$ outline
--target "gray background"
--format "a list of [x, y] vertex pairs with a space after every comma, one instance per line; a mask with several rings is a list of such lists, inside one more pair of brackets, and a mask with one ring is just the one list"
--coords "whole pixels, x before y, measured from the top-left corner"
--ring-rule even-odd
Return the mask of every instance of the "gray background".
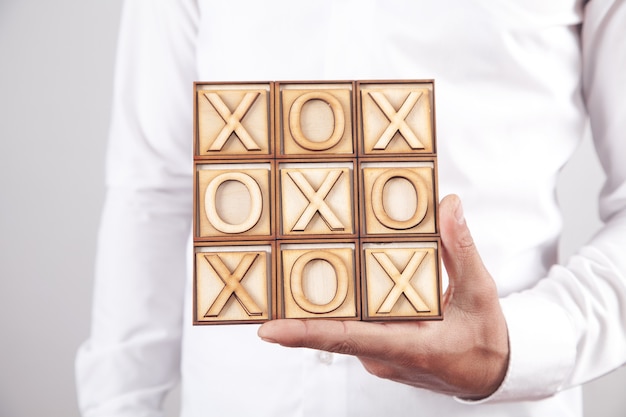
[[[103, 197], [103, 156], [109, 119], [113, 62], [121, 1], [37, 0], [0, 0], [0, 331], [0, 417], [48, 415], [72, 417], [78, 415], [75, 397], [73, 362], [77, 347], [88, 335], [95, 239]], [[565, 208], [566, 229], [562, 252], [567, 255], [587, 239], [598, 226], [595, 199], [603, 177], [588, 140], [564, 172], [559, 193]], [[585, 387], [586, 416], [614, 417], [626, 415], [626, 367]], [[169, 416], [176, 415], [177, 394], [168, 399]]]

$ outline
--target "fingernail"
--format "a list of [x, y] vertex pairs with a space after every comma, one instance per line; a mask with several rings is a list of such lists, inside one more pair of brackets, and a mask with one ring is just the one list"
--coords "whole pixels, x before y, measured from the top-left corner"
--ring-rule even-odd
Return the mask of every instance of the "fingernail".
[[267, 331], [262, 325], [258, 330], [257, 333], [258, 337], [259, 337], [264, 341], [270, 343], [277, 343], [276, 340], [266, 335]]
[[462, 204], [460, 200], [459, 199], [458, 205], [454, 213], [455, 218], [458, 224], [461, 225], [465, 223], [464, 212]]

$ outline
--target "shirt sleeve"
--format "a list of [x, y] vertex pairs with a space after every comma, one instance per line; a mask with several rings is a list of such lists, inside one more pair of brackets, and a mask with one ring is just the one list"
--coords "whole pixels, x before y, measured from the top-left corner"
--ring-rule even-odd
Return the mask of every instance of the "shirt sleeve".
[[196, 78], [195, 47], [198, 13], [194, 0], [127, 0], [123, 7], [113, 97], [113, 107], [106, 167], [107, 194], [99, 231], [91, 335], [79, 348], [76, 361], [76, 376], [80, 410], [84, 416], [161, 416], [161, 404], [166, 393], [178, 381], [188, 238], [191, 229], [192, 139], [192, 83]]
[[587, 2], [581, 32], [583, 93], [591, 124], [593, 138], [606, 178], [600, 197], [599, 205], [604, 227], [564, 265], [555, 265], [537, 286], [527, 291], [508, 296], [501, 301], [509, 329], [510, 347], [510, 361], [507, 375], [499, 390], [485, 401], [529, 400], [547, 397], [567, 388], [585, 383], [617, 368], [626, 362], [626, 213], [626, 165], [623, 160], [626, 153], [626, 95], [623, 90], [626, 83], [626, 38], [623, 31], [626, 26], [626, 1], [593, 0]]

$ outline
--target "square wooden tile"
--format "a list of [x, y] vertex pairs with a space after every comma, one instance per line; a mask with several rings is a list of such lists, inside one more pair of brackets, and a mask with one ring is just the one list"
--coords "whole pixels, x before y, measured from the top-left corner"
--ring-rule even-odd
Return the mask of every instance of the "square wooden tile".
[[431, 154], [435, 153], [434, 128], [434, 119], [433, 82], [404, 82], [370, 83], [364, 82], [358, 84], [358, 88], [360, 107], [359, 119], [362, 129], [362, 137], [360, 141], [363, 154], [372, 155], [399, 154]]
[[438, 241], [430, 241], [371, 243], [363, 243], [363, 287], [364, 293], [363, 320], [383, 320], [429, 318], [441, 318], [440, 276], [439, 245]]
[[280, 163], [278, 167], [279, 171], [279, 209], [281, 232], [283, 236], [324, 235], [328, 237], [335, 235], [350, 235], [355, 233], [355, 213], [354, 206], [355, 196], [354, 173], [354, 162], [336, 162], [334, 163]]
[[356, 261], [356, 243], [325, 243], [321, 244], [307, 243], [284, 243], [279, 245], [280, 265], [277, 276], [278, 291], [281, 296], [281, 303], [279, 307], [279, 315], [284, 318], [330, 318], [357, 319], [360, 313], [359, 294], [359, 284], [356, 279], [358, 269]]
[[292, 84], [286, 83], [278, 85], [279, 118], [277, 122], [277, 131], [281, 139], [280, 154], [289, 155], [350, 155], [354, 153], [354, 139], [355, 135], [353, 105], [353, 83], [296, 83]]
[[221, 157], [239, 155], [250, 157], [257, 154], [266, 155], [271, 154], [273, 141], [271, 141], [270, 124], [271, 109], [270, 104], [270, 95], [271, 84], [242, 84], [196, 84], [197, 134], [196, 155], [211, 157], [217, 156]]
[[195, 301], [194, 322], [197, 324], [235, 322], [261, 322], [273, 318], [273, 307], [272, 303], [273, 281], [271, 264], [272, 254], [271, 244], [259, 246], [201, 246], [195, 248], [195, 280], [194, 284], [195, 292]]
[[431, 161], [414, 161], [394, 162], [386, 161], [361, 163], [360, 167], [363, 210], [363, 226], [367, 235], [377, 235], [433, 234], [437, 233], [436, 212], [436, 205], [437, 201], [435, 163]]
[[260, 237], [267, 237], [272, 234], [271, 207], [272, 195], [271, 162], [251, 164], [196, 164], [196, 213], [198, 229], [198, 238], [207, 238], [222, 237], [254, 239]]

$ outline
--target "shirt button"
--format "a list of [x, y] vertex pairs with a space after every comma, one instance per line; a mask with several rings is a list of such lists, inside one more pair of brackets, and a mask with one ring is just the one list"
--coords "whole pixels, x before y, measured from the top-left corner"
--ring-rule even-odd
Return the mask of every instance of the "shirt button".
[[328, 365], [332, 364], [333, 360], [333, 354], [325, 351], [319, 351], [318, 354], [318, 360], [322, 363]]

